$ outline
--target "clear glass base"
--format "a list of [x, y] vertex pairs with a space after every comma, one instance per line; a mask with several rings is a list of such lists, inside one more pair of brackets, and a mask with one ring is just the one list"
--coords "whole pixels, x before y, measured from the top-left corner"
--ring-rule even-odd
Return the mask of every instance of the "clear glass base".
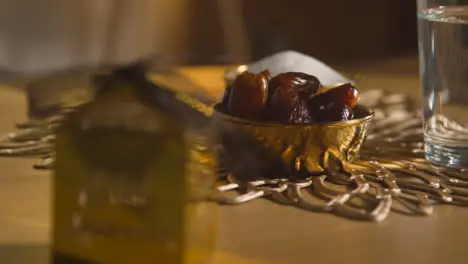
[[426, 159], [427, 159], [437, 165], [454, 168], [468, 168], [468, 146], [459, 146], [453, 145], [443, 144], [428, 140], [426, 137], [425, 145], [425, 149]]

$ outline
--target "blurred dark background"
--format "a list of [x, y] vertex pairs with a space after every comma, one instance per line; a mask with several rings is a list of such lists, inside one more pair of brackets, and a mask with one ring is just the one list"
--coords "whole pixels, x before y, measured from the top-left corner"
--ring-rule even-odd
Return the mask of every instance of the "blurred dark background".
[[[397, 56], [417, 52], [416, 0], [331, 0], [325, 1], [293, 0], [198, 0], [189, 2], [189, 25], [188, 43], [191, 63], [231, 63], [242, 59], [246, 56], [252, 61], [282, 50], [290, 49], [314, 56], [331, 63], [337, 63]], [[239, 17], [243, 24], [243, 29], [236, 21]], [[227, 51], [234, 55], [234, 59], [226, 56]], [[244, 43], [248, 49], [238, 48]], [[244, 41], [238, 36], [245, 36]], [[209, 57], [210, 61], [205, 60]]]

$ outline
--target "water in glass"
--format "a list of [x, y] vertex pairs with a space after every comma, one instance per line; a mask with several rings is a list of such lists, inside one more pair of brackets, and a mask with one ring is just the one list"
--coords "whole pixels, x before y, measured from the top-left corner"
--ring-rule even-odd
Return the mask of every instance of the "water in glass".
[[423, 111], [426, 157], [435, 163], [451, 167], [468, 167], [468, 53], [468, 5], [466, 6], [442, 6], [420, 10], [418, 14], [420, 65], [423, 94]]

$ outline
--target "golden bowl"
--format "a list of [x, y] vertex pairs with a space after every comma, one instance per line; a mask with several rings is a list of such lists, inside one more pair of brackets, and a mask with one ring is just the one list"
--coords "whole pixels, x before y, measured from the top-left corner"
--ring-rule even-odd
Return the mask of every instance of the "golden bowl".
[[347, 121], [302, 125], [288, 125], [247, 120], [231, 116], [224, 113], [219, 106], [215, 106], [214, 118], [221, 136], [221, 142], [225, 149], [227, 155], [231, 155], [232, 162], [251, 163], [249, 166], [256, 167], [256, 174], [273, 173], [287, 173], [287, 175], [267, 175], [274, 177], [300, 174], [304, 171], [308, 174], [318, 174], [339, 168], [353, 160], [357, 155], [367, 135], [368, 127], [374, 116], [373, 111], [366, 107], [359, 105], [354, 109], [356, 119]]
[[[215, 105], [214, 119], [221, 137], [221, 141], [227, 161], [230, 165], [228, 169], [233, 170], [238, 174], [253, 175], [267, 177], [301, 177], [313, 174], [320, 174], [327, 171], [339, 169], [344, 165], [352, 161], [357, 156], [362, 145], [366, 138], [369, 125], [374, 116], [374, 112], [365, 106], [359, 105], [354, 109], [355, 119], [347, 121], [300, 125], [289, 125], [263, 122], [239, 118], [223, 113], [221, 105]], [[228, 85], [238, 73], [245, 71], [246, 67], [241, 66], [226, 70], [225, 80]]]

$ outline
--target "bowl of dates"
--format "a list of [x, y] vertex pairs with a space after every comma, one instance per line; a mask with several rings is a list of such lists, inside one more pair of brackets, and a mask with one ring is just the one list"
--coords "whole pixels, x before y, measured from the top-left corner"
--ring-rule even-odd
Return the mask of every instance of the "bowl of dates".
[[[230, 164], [244, 164], [230, 169], [238, 173], [250, 174], [254, 173], [258, 176], [279, 177], [304, 177], [342, 168], [344, 164], [351, 162], [357, 155], [366, 137], [369, 124], [374, 115], [372, 110], [359, 104], [360, 91], [351, 83], [344, 83], [331, 86], [323, 86], [317, 77], [299, 72], [284, 72], [272, 77], [268, 70], [258, 73], [254, 73], [246, 71], [240, 72], [227, 83], [223, 99], [214, 106], [216, 123], [221, 124], [219, 128], [224, 151]], [[237, 162], [240, 158], [244, 162]]]

